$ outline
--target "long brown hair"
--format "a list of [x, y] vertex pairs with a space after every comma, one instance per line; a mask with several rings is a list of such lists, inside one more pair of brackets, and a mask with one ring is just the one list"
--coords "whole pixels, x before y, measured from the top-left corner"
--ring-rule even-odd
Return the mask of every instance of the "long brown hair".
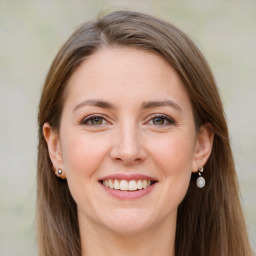
[[166, 59], [176, 71], [182, 81], [191, 101], [193, 109], [196, 126], [209, 122], [215, 135], [212, 152], [205, 168], [204, 176], [207, 181], [206, 187], [201, 190], [196, 187], [194, 174], [192, 174], [187, 194], [178, 209], [177, 226], [175, 244], [175, 256], [189, 256], [193, 255], [204, 256], [248, 256], [252, 255], [248, 239], [245, 224], [239, 200], [238, 187], [233, 158], [230, 146], [228, 130], [222, 105], [214, 79], [206, 60], [193, 42], [180, 30], [166, 22], [145, 14], [127, 11], [116, 11], [103, 16], [96, 21], [83, 24], [75, 31], [59, 51], [50, 68], [43, 88], [38, 115], [39, 132], [37, 189], [37, 214], [38, 248], [40, 256], [62, 256], [81, 255], [81, 249], [76, 205], [70, 193], [66, 180], [61, 180], [54, 175], [47, 147], [42, 131], [43, 124], [48, 122], [57, 132], [59, 128], [66, 84], [72, 73], [84, 59], [103, 47], [131, 47], [154, 52]]

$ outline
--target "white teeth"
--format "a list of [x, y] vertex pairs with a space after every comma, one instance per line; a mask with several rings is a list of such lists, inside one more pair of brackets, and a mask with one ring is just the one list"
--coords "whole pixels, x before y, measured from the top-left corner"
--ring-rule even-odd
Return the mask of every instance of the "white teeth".
[[142, 181], [140, 180], [138, 180], [137, 184], [137, 188], [140, 189], [142, 189]]
[[147, 180], [143, 180], [142, 182], [142, 186], [144, 190], [146, 188], [148, 183], [147, 184]]
[[116, 180], [114, 182], [114, 189], [118, 189], [119, 191], [120, 187], [119, 182], [120, 181]]
[[[107, 180], [109, 181], [109, 186], [112, 190], [114, 187], [114, 185], [111, 179]], [[104, 183], [103, 182], [103, 184], [104, 184]]]
[[129, 191], [133, 191], [137, 190], [137, 185], [135, 180], [131, 180], [130, 182], [129, 180]]
[[120, 190], [128, 190], [129, 188], [129, 186], [128, 181], [124, 180], [121, 180], [120, 183]]
[[149, 180], [129, 180], [131, 181], [124, 180], [120, 180], [114, 179], [116, 180], [109, 179], [107, 180], [103, 180], [102, 184], [105, 186], [110, 188], [113, 189], [125, 191], [134, 191], [138, 190], [145, 189], [151, 185], [151, 181]]

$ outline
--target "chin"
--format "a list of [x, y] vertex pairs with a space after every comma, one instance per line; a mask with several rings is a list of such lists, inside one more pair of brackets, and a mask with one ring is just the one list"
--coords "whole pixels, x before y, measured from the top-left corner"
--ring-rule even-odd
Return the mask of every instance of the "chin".
[[155, 224], [155, 219], [152, 214], [148, 213], [145, 212], [145, 209], [120, 209], [112, 212], [110, 216], [109, 215], [107, 219], [103, 220], [103, 224], [105, 222], [104, 226], [113, 232], [118, 234], [121, 235], [126, 235], [142, 233], [147, 230]]

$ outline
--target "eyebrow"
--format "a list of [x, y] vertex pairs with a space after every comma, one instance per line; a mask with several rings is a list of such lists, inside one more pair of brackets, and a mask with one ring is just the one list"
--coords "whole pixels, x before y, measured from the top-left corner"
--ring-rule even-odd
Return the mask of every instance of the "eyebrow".
[[179, 111], [182, 111], [182, 108], [176, 103], [171, 100], [166, 100], [162, 101], [151, 101], [142, 103], [142, 107], [140, 108], [145, 109], [147, 109], [157, 107], [170, 106], [170, 107], [175, 109]]
[[90, 100], [86, 100], [82, 102], [75, 106], [75, 107], [72, 112], [74, 113], [76, 110], [84, 106], [94, 106], [102, 108], [110, 109], [114, 109], [116, 107], [110, 103], [102, 100], [92, 99], [88, 99]]
[[[94, 106], [107, 109], [115, 109], [115, 106], [112, 104], [103, 100], [91, 99], [83, 101], [82, 102], [76, 105], [72, 112], [74, 113], [76, 110], [84, 106]], [[170, 106], [170, 107], [175, 109], [179, 111], [182, 111], [182, 108], [176, 103], [171, 100], [165, 100], [163, 101], [153, 101], [143, 102], [141, 106], [141, 109], [148, 109], [156, 107]]]

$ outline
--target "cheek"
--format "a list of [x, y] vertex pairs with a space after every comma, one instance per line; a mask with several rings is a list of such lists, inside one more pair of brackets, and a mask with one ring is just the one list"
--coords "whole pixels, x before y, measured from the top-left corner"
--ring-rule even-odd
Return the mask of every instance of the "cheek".
[[91, 137], [84, 134], [73, 134], [73, 136], [69, 136], [69, 139], [67, 138], [62, 145], [63, 160], [65, 168], [66, 168], [67, 178], [70, 176], [84, 176], [88, 177], [92, 176], [95, 170], [101, 161], [105, 154], [106, 150], [103, 146], [103, 140], [95, 140], [91, 135]]
[[152, 142], [153, 146], [151, 152], [159, 166], [164, 171], [165, 175], [169, 175], [180, 176], [187, 172], [190, 174], [192, 169], [194, 146], [192, 139], [187, 136], [178, 136], [172, 135], [174, 136], [170, 136], [164, 140], [160, 141], [156, 141]]
[[87, 206], [87, 210], [93, 208], [93, 202], [91, 201], [92, 193], [95, 193], [95, 180], [97, 180], [97, 170], [99, 170], [101, 162], [105, 160], [104, 159], [106, 154], [106, 147], [103, 147], [102, 140], [97, 140], [92, 137], [82, 133], [74, 133], [69, 137], [67, 132], [65, 136], [67, 137], [63, 138], [62, 148], [64, 168], [70, 192], [79, 207], [85, 205]]
[[193, 140], [184, 135], [185, 136], [173, 136], [173, 138], [166, 139], [163, 143], [159, 144], [155, 144], [156, 146], [154, 150], [155, 162], [160, 173], [162, 174], [161, 179], [163, 187], [161, 194], [162, 199], [161, 204], [165, 206], [162, 210], [163, 214], [167, 214], [171, 212], [175, 209], [176, 210], [178, 206], [182, 201], [185, 196], [190, 182], [191, 176], [193, 159], [194, 145]]

